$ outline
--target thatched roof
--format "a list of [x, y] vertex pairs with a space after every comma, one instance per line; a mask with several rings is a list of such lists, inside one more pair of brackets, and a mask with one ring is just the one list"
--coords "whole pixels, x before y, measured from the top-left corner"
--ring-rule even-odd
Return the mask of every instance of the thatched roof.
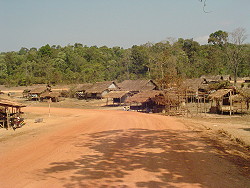
[[105, 98], [121, 98], [129, 93], [129, 91], [112, 91], [110, 92], [103, 97]]
[[85, 91], [91, 88], [93, 85], [92, 83], [83, 83], [85, 84], [80, 84], [76, 87], [76, 91]]
[[126, 100], [127, 103], [142, 103], [147, 102], [152, 98], [153, 98], [158, 95], [162, 93], [162, 91], [158, 91], [152, 90], [154, 91], [145, 91], [134, 95]]
[[92, 87], [91, 87], [84, 92], [89, 93], [101, 93], [106, 90], [110, 90], [110, 89], [109, 87], [113, 84], [116, 86], [115, 82], [111, 81], [106, 81], [102, 82], [98, 82], [92, 85]]
[[245, 97], [239, 94], [235, 94], [237, 95], [232, 95], [231, 97], [232, 101], [237, 102], [245, 101]]
[[200, 77], [205, 81], [210, 82], [215, 81], [219, 81], [223, 80], [223, 76], [219, 75], [214, 76], [208, 75], [204, 75]]
[[250, 88], [246, 88], [239, 90], [239, 93], [247, 99], [250, 100]]
[[28, 93], [35, 94], [40, 94], [46, 91], [48, 89], [44, 88], [37, 88], [30, 90], [30, 92]]
[[214, 99], [220, 99], [225, 95], [227, 94], [231, 91], [233, 91], [233, 89], [222, 89], [218, 90], [213, 93], [209, 95], [209, 98]]
[[0, 106], [12, 107], [21, 108], [19, 107], [24, 107], [26, 106], [20, 103], [7, 100], [0, 100]]
[[157, 85], [151, 80], [126, 80], [122, 82], [118, 84], [118, 85], [121, 90], [130, 91], [141, 91], [152, 90], [157, 89]]
[[198, 90], [201, 86], [204, 81], [204, 79], [202, 78], [195, 78], [193, 79], [186, 79], [183, 83], [183, 87], [187, 89], [186, 90], [190, 91], [194, 91], [194, 92], [198, 91]]
[[181, 102], [184, 102], [184, 99], [179, 97], [177, 97], [179, 96], [173, 93], [163, 93], [165, 94], [158, 95], [154, 98], [153, 99], [154, 102], [159, 105], [177, 105]]
[[60, 93], [58, 92], [47, 92], [49, 91], [46, 92], [41, 94], [42, 99], [43, 98], [47, 98], [45, 97], [50, 98], [56, 98], [60, 96]]

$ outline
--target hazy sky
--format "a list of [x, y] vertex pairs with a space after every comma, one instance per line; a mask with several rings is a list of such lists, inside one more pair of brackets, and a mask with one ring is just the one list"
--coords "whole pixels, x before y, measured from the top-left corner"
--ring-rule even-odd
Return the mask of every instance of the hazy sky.
[[[208, 14], [203, 12], [203, 5], [197, 0], [0, 0], [0, 52], [11, 51], [16, 51], [23, 47], [29, 48], [34, 47], [40, 48], [42, 46], [47, 44], [64, 46], [78, 42], [88, 46], [96, 45], [101, 46], [105, 45], [110, 47], [117, 46], [128, 48], [134, 45], [138, 45], [150, 42], [158, 42], [169, 39], [167, 37], [180, 38], [192, 38], [202, 44], [207, 42], [208, 35], [218, 30], [222, 30], [230, 32], [239, 27], [244, 27], [250, 34], [250, 0], [207, 0], [206, 11], [212, 11]], [[246, 41], [250, 42], [250, 35]]]

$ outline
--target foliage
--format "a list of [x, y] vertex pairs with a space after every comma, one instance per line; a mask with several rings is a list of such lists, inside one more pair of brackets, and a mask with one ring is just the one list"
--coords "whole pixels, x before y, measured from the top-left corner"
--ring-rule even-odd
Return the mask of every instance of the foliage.
[[[209, 36], [208, 45], [201, 45], [192, 39], [183, 39], [181, 38], [174, 42], [159, 42], [154, 44], [150, 43], [139, 46], [135, 45], [127, 49], [116, 47], [110, 48], [106, 46], [99, 47], [95, 46], [89, 47], [79, 43], [62, 47], [58, 45], [45, 45], [38, 49], [34, 48], [28, 49], [23, 47], [17, 52], [0, 53], [0, 84], [11, 85], [27, 85], [45, 83], [57, 84], [64, 83], [80, 83], [113, 80], [122, 81], [126, 79], [153, 79], [158, 81], [163, 88], [169, 87], [179, 80], [186, 78], [194, 78], [203, 75], [210, 75], [235, 74], [238, 76], [250, 76], [250, 45], [235, 42], [229, 44], [227, 32], [219, 30]], [[235, 32], [236, 36], [240, 34]]]

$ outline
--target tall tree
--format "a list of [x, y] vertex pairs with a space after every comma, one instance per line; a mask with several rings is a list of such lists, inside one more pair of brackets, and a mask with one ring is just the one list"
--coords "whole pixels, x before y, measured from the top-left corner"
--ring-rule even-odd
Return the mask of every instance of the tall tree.
[[230, 65], [232, 68], [234, 80], [234, 85], [236, 85], [238, 75], [238, 71], [239, 67], [244, 61], [246, 57], [246, 53], [245, 55], [244, 50], [246, 47], [246, 45], [243, 45], [244, 41], [247, 39], [246, 30], [243, 28], [237, 28], [231, 33], [230, 34], [232, 43], [227, 45], [227, 54], [230, 64]]
[[228, 39], [228, 33], [224, 31], [220, 30], [217, 31], [209, 35], [208, 43], [212, 43], [212, 44], [221, 46], [221, 47], [227, 43]]

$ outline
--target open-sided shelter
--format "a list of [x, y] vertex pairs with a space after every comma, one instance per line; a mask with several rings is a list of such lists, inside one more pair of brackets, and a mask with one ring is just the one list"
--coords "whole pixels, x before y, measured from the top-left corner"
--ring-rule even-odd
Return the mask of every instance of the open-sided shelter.
[[118, 104], [120, 105], [125, 102], [126, 99], [130, 96], [131, 96], [131, 93], [128, 91], [112, 91], [110, 92], [103, 97], [107, 99], [107, 106], [110, 98], [111, 99], [112, 99], [113, 104]]

